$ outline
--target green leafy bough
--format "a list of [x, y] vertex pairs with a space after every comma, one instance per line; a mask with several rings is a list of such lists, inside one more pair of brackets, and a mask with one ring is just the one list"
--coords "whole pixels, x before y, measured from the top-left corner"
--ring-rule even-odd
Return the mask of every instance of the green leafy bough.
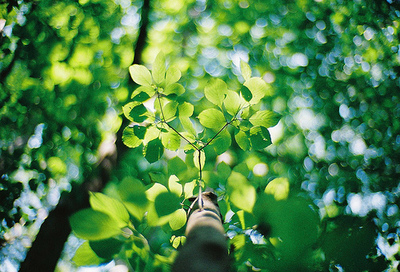
[[[215, 107], [204, 109], [198, 114], [197, 119], [204, 128], [199, 136], [193, 125], [194, 106], [187, 102], [180, 102], [178, 98], [185, 92], [184, 86], [176, 82], [182, 77], [180, 71], [174, 67], [166, 68], [164, 55], [161, 51], [154, 60], [152, 72], [142, 65], [133, 65], [128, 69], [134, 82], [140, 85], [132, 94], [133, 101], [124, 106], [123, 110], [126, 117], [132, 122], [131, 126], [126, 127], [123, 133], [123, 141], [128, 147], [135, 148], [143, 144], [144, 157], [151, 163], [159, 160], [164, 152], [164, 148], [174, 151], [180, 149], [182, 139], [186, 144], [184, 148], [185, 152], [194, 152], [194, 165], [198, 168], [199, 174], [198, 182], [199, 196], [202, 195], [203, 168], [206, 160], [204, 149], [208, 146], [213, 146], [217, 154], [222, 154], [231, 146], [231, 134], [225, 129], [231, 124], [235, 129], [235, 139], [241, 149], [246, 150], [260, 150], [271, 144], [271, 138], [267, 128], [277, 125], [281, 115], [269, 110], [255, 110], [262, 98], [272, 94], [265, 81], [258, 77], [251, 77], [251, 69], [247, 63], [241, 61], [241, 67], [242, 75], [245, 80], [243, 87], [239, 93], [229, 90], [227, 84], [220, 79], [213, 79], [206, 86], [204, 90], [204, 96]], [[179, 132], [172, 123], [177, 119], [184, 132]], [[142, 102], [154, 98], [153, 105], [145, 106]]]
[[[171, 246], [175, 249], [186, 240], [181, 230], [186, 222], [186, 213], [181, 204], [197, 193], [200, 199], [204, 190], [203, 171], [206, 160], [205, 148], [212, 148], [218, 156], [231, 148], [232, 136], [243, 151], [263, 149], [272, 143], [268, 128], [276, 125], [280, 118], [279, 114], [269, 110], [260, 110], [262, 99], [273, 92], [261, 77], [252, 77], [251, 69], [248, 64], [242, 61], [240, 66], [244, 82], [240, 92], [229, 90], [227, 85], [222, 79], [213, 79], [204, 87], [204, 96], [209, 107], [205, 109], [198, 109], [192, 104], [181, 99], [186, 89], [178, 82], [181, 77], [181, 72], [172, 66], [167, 69], [164, 53], [159, 53], [154, 61], [151, 73], [144, 65], [133, 65], [128, 69], [133, 81], [139, 85], [132, 94], [132, 101], [123, 107], [124, 116], [132, 122], [124, 129], [122, 139], [129, 148], [143, 148], [143, 156], [150, 164], [159, 161], [166, 149], [173, 151], [182, 150], [188, 155], [193, 156], [193, 164], [198, 170], [198, 179], [182, 184], [176, 175], [171, 175], [166, 182], [155, 177], [156, 182], [146, 187], [141, 181], [133, 177], [124, 178], [118, 186], [118, 196], [113, 198], [100, 193], [90, 193], [90, 208], [77, 212], [69, 220], [76, 236], [86, 240], [78, 249], [73, 260], [79, 266], [100, 264], [115, 259], [123, 259], [134, 271], [152, 271], [166, 263], [172, 263], [177, 250], [154, 250], [147, 237], [149, 227], [163, 226], [169, 230]], [[232, 208], [239, 211], [251, 214], [256, 201], [256, 190], [242, 173], [232, 171], [226, 164], [226, 178], [229, 202], [224, 209], [225, 213]], [[185, 163], [178, 157], [171, 159], [175, 164]], [[232, 127], [233, 134], [227, 128]], [[242, 225], [246, 225], [243, 216]]]

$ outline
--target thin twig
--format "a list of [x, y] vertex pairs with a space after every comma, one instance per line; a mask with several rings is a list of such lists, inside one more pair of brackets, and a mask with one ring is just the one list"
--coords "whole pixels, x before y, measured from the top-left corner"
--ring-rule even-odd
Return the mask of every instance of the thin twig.
[[233, 118], [233, 119], [225, 124], [208, 142], [207, 140], [207, 143], [203, 146], [198, 150], [200, 151], [209, 145], [223, 130], [235, 120], [237, 119], [235, 118]]

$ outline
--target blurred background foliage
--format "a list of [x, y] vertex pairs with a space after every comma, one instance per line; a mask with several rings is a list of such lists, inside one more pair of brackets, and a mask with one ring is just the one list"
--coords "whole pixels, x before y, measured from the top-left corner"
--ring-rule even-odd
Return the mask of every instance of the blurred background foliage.
[[[203, 87], [212, 76], [222, 78], [231, 89], [237, 89], [241, 80], [239, 65], [241, 59], [249, 63], [255, 74], [262, 77], [273, 89], [274, 95], [265, 99], [264, 104], [283, 116], [279, 124], [270, 130], [273, 144], [262, 151], [244, 153], [234, 144], [228, 152], [221, 155], [209, 154], [205, 171], [211, 187], [223, 193], [226, 181], [221, 160], [237, 172], [246, 173], [254, 187], [260, 191], [274, 177], [287, 177], [290, 183], [290, 193], [297, 197], [276, 208], [288, 217], [258, 230], [268, 236], [274, 227], [284, 229], [292, 220], [293, 207], [302, 207], [305, 203], [296, 201], [298, 195], [309, 198], [322, 220], [319, 239], [302, 242], [316, 245], [320, 250], [307, 252], [309, 258], [302, 264], [303, 270], [354, 271], [395, 271], [399, 264], [400, 144], [400, 86], [399, 1], [294, 0], [288, 1], [257, 0], [179, 1], [80, 0], [48, 1], [0, 1], [0, 188], [1, 240], [0, 271], [15, 271], [24, 260], [41, 226], [60, 205], [64, 218], [86, 205], [86, 191], [104, 191], [113, 196], [123, 178], [134, 177], [147, 185], [168, 174], [168, 154], [159, 162], [148, 165], [140, 151], [124, 149], [119, 140], [123, 126], [122, 107], [129, 99], [134, 87], [128, 76], [128, 67], [134, 62], [149, 65], [161, 49], [170, 62], [182, 71], [181, 82], [187, 90], [181, 99], [207, 108], [202, 95]], [[236, 225], [232, 223], [228, 233], [235, 237], [234, 245], [245, 250], [235, 257], [239, 271], [249, 271], [247, 260], [256, 266], [278, 271], [299, 264], [293, 252], [305, 251], [299, 244], [286, 245], [286, 263], [263, 264], [270, 249], [243, 245]], [[62, 256], [43, 255], [44, 262], [54, 258], [58, 271], [71, 271], [71, 249], [75, 249], [80, 242], [71, 235]], [[181, 180], [191, 180], [193, 165], [182, 166]], [[162, 243], [170, 239], [158, 230], [153, 233]], [[62, 250], [67, 237], [59, 243]], [[231, 222], [240, 222], [233, 215]], [[281, 236], [290, 235], [284, 231]]]

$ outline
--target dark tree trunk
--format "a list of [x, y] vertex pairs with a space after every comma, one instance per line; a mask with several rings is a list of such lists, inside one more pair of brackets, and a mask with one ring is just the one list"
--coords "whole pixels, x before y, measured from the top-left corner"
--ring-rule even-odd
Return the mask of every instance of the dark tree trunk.
[[[117, 133], [116, 149], [114, 153], [109, 155], [102, 159], [98, 166], [94, 168], [90, 174], [91, 178], [79, 186], [74, 187], [69, 194], [63, 194], [56, 208], [50, 212], [48, 216], [42, 225], [36, 238], [28, 252], [26, 257], [19, 270], [21, 272], [30, 272], [35, 271], [46, 272], [50, 272], [54, 271], [63, 250], [66, 241], [71, 231], [68, 219], [70, 215], [82, 209], [89, 207], [88, 195], [88, 191], [101, 191], [108, 182], [110, 173], [127, 148], [121, 141], [122, 136], [122, 132], [127, 123], [125, 121]], [[149, 22], [148, 15], [150, 11], [150, 0], [144, 0], [142, 8], [142, 20], [134, 54], [134, 63], [139, 64], [142, 60], [142, 53], [146, 44], [147, 34], [147, 30]]]
[[189, 213], [186, 229], [186, 242], [178, 254], [172, 268], [172, 272], [229, 272], [230, 262], [228, 254], [227, 240], [222, 223], [222, 219], [217, 201], [217, 196], [211, 192], [206, 192], [202, 194], [202, 201], [203, 205], [198, 206], [199, 199], [197, 198], [192, 209]]

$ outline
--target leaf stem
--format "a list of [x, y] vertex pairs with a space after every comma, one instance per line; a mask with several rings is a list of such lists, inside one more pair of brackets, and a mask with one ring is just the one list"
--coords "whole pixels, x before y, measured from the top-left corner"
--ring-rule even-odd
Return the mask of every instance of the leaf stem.
[[184, 140], [189, 144], [196, 150], [200, 150], [192, 142], [185, 137], [178, 131], [166, 121], [162, 107], [160, 96], [160, 93], [156, 90], [157, 95], [157, 99], [159, 103], [161, 113], [162, 117], [162, 123], [165, 124], [176, 133]]
[[233, 119], [225, 124], [211, 139], [207, 141], [205, 145], [200, 148], [199, 147], [199, 151], [200, 151], [209, 145], [223, 130], [234, 121], [236, 120], [236, 117], [233, 118]]

